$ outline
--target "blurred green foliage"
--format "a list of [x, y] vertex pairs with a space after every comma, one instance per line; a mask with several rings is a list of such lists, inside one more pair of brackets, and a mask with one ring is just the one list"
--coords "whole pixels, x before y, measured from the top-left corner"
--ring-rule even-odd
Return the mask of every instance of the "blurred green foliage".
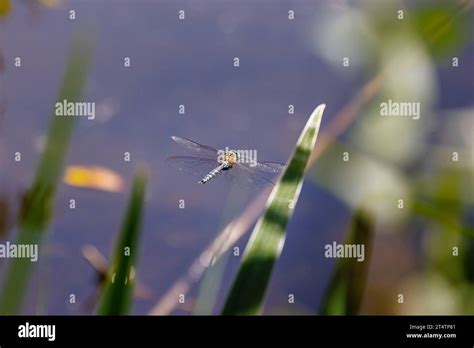
[[[32, 186], [25, 195], [21, 207], [19, 222], [19, 231], [17, 244], [40, 244], [43, 235], [46, 231], [51, 220], [55, 193], [58, 185], [61, 181], [62, 172], [74, 126], [75, 117], [57, 117], [53, 114], [44, 150], [40, 160]], [[79, 101], [86, 79], [93, 47], [88, 37], [81, 34], [73, 40], [61, 88], [59, 93], [58, 100]], [[0, 294], [0, 313], [7, 314], [17, 314], [20, 310], [32, 265], [29, 259], [16, 258], [10, 260]]]
[[332, 277], [327, 288], [321, 304], [321, 308], [319, 312], [322, 315], [355, 315], [359, 313], [365, 290], [367, 279], [374, 234], [374, 222], [372, 217], [368, 213], [361, 210], [357, 210], [353, 217], [350, 227], [343, 244], [364, 245], [364, 260], [361, 262], [355, 258], [345, 258], [339, 259], [333, 272]]
[[[406, 306], [391, 306], [396, 310], [406, 314], [460, 313], [472, 314], [474, 302], [468, 294], [472, 290], [474, 230], [472, 220], [474, 169], [472, 135], [465, 131], [472, 126], [472, 107], [451, 111], [440, 111], [438, 107], [440, 94], [437, 73], [439, 64], [453, 68], [453, 58], [462, 55], [464, 49], [474, 40], [472, 1], [434, 1], [404, 2], [396, 0], [384, 2], [363, 1], [321, 14], [315, 32], [316, 52], [334, 66], [340, 66], [341, 62], [333, 57], [351, 57], [351, 67], [361, 67], [367, 75], [380, 74], [382, 82], [376, 98], [363, 107], [344, 140], [336, 140], [315, 163], [312, 178], [317, 184], [331, 192], [353, 209], [362, 208], [374, 217], [376, 234], [383, 243], [389, 233], [396, 233], [407, 248], [398, 251], [409, 264], [411, 275], [394, 275], [390, 283], [379, 281], [376, 274], [368, 285], [369, 293], [377, 293], [393, 304], [396, 293], [387, 292], [386, 287], [396, 288], [408, 298]], [[420, 119], [398, 117], [381, 117], [381, 103], [388, 100], [420, 103]], [[377, 262], [390, 270], [393, 265], [382, 256]], [[341, 17], [349, 18], [345, 25], [344, 30], [340, 30]], [[405, 203], [401, 210], [397, 205], [400, 199]], [[454, 153], [459, 154], [459, 160], [454, 160]], [[331, 297], [331, 293], [327, 293], [324, 301]], [[336, 292], [342, 288], [333, 287]]]
[[469, 23], [471, 15], [463, 15], [462, 10], [462, 2], [452, 1], [442, 1], [438, 0], [436, 1], [424, 2], [417, 5], [412, 9], [410, 9], [410, 17], [414, 17], [411, 21], [414, 27], [415, 32], [421, 39], [432, 57], [442, 60], [456, 54], [461, 51], [472, 38], [469, 34], [470, 29], [472, 33], [472, 23]]
[[143, 169], [139, 169], [136, 173], [128, 206], [113, 254], [112, 263], [109, 269], [101, 300], [98, 307], [98, 314], [103, 315], [123, 315], [128, 313], [131, 305], [135, 281], [135, 265], [138, 258], [139, 250], [139, 239], [147, 185], [147, 172]]

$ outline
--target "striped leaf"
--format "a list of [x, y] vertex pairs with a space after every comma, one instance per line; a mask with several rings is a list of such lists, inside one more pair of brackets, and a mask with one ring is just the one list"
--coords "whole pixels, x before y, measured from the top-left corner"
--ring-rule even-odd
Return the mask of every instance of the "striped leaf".
[[253, 315], [261, 313], [266, 292], [274, 265], [281, 253], [284, 244], [286, 233], [286, 227], [291, 217], [303, 184], [305, 169], [315, 145], [325, 105], [321, 104], [314, 110], [302, 132], [285, 170], [269, 197], [264, 214], [258, 221], [247, 244], [238, 273], [226, 301], [223, 311], [223, 315]]

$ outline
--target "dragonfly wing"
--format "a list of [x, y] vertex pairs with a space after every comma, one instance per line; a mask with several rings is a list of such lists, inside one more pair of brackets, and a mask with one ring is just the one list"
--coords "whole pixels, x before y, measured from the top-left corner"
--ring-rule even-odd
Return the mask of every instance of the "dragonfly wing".
[[215, 160], [217, 160], [217, 149], [210, 147], [211, 146], [202, 145], [196, 142], [192, 141], [188, 139], [175, 136], [171, 136], [172, 140], [182, 146], [191, 153], [192, 153], [201, 157], [211, 158]]
[[257, 162], [255, 168], [257, 169], [265, 172], [277, 174], [282, 172], [285, 167], [285, 164], [274, 162], [265, 161], [263, 162]]
[[251, 169], [255, 169], [261, 171], [269, 173], [277, 174], [281, 172], [284, 168], [286, 164], [276, 162], [264, 161], [255, 161], [255, 159], [245, 155], [240, 155], [239, 159], [239, 163], [247, 167], [251, 167]]
[[209, 173], [212, 170], [218, 166], [217, 160], [198, 157], [188, 156], [172, 156], [165, 161], [170, 165], [176, 168], [181, 171], [185, 172], [201, 179], [203, 177]]
[[267, 173], [263, 173], [254, 169], [257, 167], [248, 167], [239, 163], [236, 167], [231, 170], [232, 174], [238, 179], [251, 186], [254, 186], [262, 188], [275, 185], [275, 183], [272, 179], [272, 175]]

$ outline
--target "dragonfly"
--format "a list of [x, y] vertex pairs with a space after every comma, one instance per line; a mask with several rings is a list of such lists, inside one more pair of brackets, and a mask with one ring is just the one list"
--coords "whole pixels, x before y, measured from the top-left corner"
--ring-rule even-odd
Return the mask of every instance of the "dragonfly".
[[205, 184], [222, 174], [228, 177], [242, 181], [251, 186], [262, 187], [275, 184], [272, 179], [282, 171], [286, 164], [267, 161], [257, 161], [256, 158], [247, 158], [245, 153], [235, 150], [220, 151], [210, 146], [200, 144], [188, 139], [175, 136], [171, 136], [172, 140], [194, 155], [195, 156], [172, 156], [167, 159], [167, 163], [181, 171], [189, 173], [200, 178], [198, 184]]

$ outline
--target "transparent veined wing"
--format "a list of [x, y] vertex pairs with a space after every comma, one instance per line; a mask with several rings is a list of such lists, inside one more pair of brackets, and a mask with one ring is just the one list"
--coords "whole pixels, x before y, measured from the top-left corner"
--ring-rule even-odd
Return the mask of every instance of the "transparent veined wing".
[[278, 174], [282, 172], [285, 166], [285, 164], [274, 162], [264, 161], [262, 162], [257, 162], [255, 168], [261, 171], [267, 172], [270, 173]]
[[217, 149], [209, 146], [203, 145], [185, 138], [178, 137], [176, 136], [172, 136], [171, 139], [183, 147], [191, 153], [198, 155], [201, 157], [203, 157], [212, 159], [217, 160]]
[[185, 172], [194, 176], [200, 179], [206, 175], [215, 168], [219, 165], [216, 159], [212, 159], [199, 157], [187, 156], [171, 156], [165, 161], [170, 165], [176, 168], [181, 171]]
[[277, 174], [281, 172], [284, 168], [286, 164], [276, 162], [264, 161], [255, 161], [254, 158], [250, 158], [250, 156], [246, 155], [240, 155], [239, 159], [239, 163], [248, 167], [253, 170], [255, 169], [260, 171], [264, 171], [264, 172]]
[[236, 180], [238, 180], [250, 185], [262, 188], [267, 186], [271, 186], [275, 185], [275, 181], [278, 173], [265, 171], [260, 171], [256, 169], [258, 167], [252, 167], [247, 164], [241, 163], [237, 163], [233, 169], [229, 170], [230, 176], [234, 176]]

